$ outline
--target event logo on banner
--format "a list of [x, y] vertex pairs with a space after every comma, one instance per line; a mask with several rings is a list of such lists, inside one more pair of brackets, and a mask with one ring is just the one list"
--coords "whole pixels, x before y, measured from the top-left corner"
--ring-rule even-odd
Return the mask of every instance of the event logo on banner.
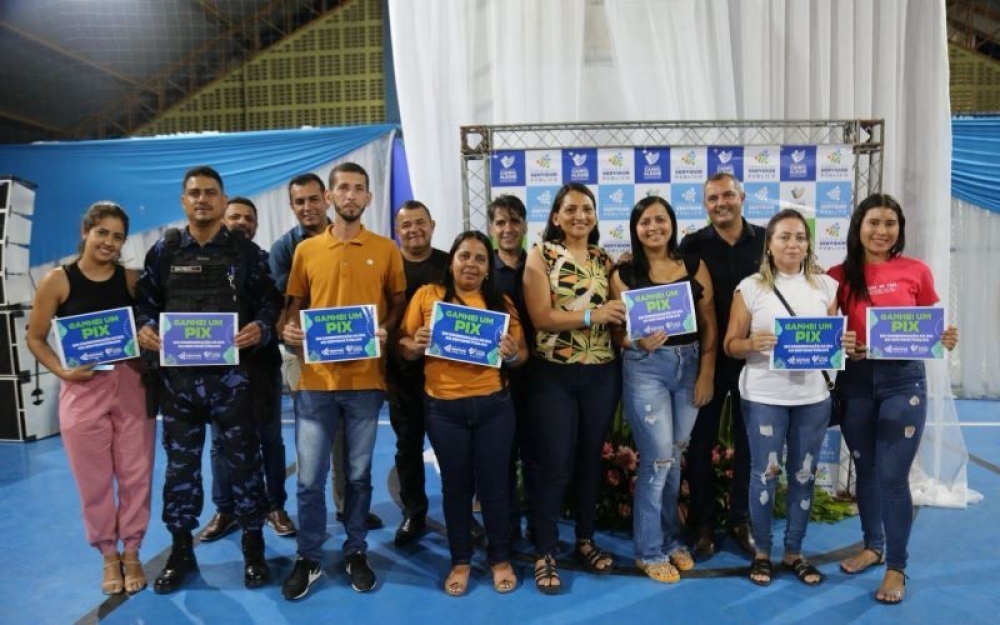
[[635, 181], [637, 184], [670, 183], [670, 148], [635, 148], [633, 156], [635, 165]]
[[495, 187], [510, 186], [525, 187], [525, 152], [507, 150], [493, 152], [491, 162], [491, 185]]
[[563, 176], [562, 183], [578, 183], [588, 185], [597, 184], [597, 150], [590, 148], [563, 150], [562, 164]]
[[532, 150], [500, 150], [492, 153], [490, 178], [493, 197], [508, 193], [524, 199], [528, 214], [528, 245], [539, 241], [560, 186], [571, 181], [589, 186], [596, 198], [602, 246], [614, 257], [630, 249], [629, 222], [631, 210], [638, 200], [655, 195], [667, 199], [675, 210], [679, 240], [708, 224], [704, 206], [704, 182], [711, 176], [724, 171], [741, 180], [746, 194], [743, 215], [748, 221], [762, 226], [783, 207], [799, 210], [809, 223], [819, 264], [828, 268], [843, 261], [848, 221], [856, 199], [853, 192], [855, 161], [852, 145], [669, 146], [624, 146], [616, 148], [576, 148]]
[[744, 150], [742, 146], [710, 146], [708, 149], [708, 178], [718, 173], [727, 173], [735, 176], [738, 180], [742, 181], [744, 176], [743, 161]]

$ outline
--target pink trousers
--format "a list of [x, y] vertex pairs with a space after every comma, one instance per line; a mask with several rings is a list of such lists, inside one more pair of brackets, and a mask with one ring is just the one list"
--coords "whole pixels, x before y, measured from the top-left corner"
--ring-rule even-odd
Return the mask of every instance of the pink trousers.
[[88, 542], [103, 554], [115, 553], [121, 540], [126, 551], [138, 550], [147, 529], [150, 517], [151, 479], [154, 455], [155, 421], [146, 418], [144, 390], [135, 361], [117, 362], [113, 371], [97, 372], [91, 380], [84, 382], [62, 382], [60, 393], [60, 423], [62, 438], [81, 498], [82, 514]]

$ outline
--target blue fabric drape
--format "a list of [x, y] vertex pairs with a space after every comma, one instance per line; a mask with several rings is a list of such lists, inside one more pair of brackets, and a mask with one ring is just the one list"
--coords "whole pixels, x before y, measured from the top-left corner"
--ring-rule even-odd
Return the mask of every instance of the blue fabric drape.
[[92, 141], [0, 146], [0, 174], [9, 174], [38, 184], [29, 259], [33, 266], [56, 260], [73, 253], [79, 240], [78, 226], [82, 215], [89, 205], [98, 200], [111, 200], [123, 206], [130, 215], [130, 231], [140, 232], [183, 218], [180, 200], [183, 173], [190, 167], [205, 164], [216, 168], [223, 177], [227, 194], [251, 196], [285, 183], [294, 175], [320, 167], [398, 128], [394, 125], [365, 126]]
[[953, 144], [952, 165], [952, 196], [994, 212], [1000, 212], [1000, 194], [997, 189], [1000, 178], [1000, 115], [999, 116], [975, 117], [953, 118], [952, 123]]

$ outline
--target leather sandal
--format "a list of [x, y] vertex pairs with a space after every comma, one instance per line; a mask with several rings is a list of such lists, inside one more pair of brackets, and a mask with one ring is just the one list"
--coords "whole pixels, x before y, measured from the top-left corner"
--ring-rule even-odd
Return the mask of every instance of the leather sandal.
[[684, 549], [680, 549], [669, 556], [670, 562], [676, 567], [678, 571], [684, 572], [689, 571], [695, 568], [695, 561], [689, 552]]
[[749, 569], [749, 578], [752, 583], [759, 586], [766, 586], [770, 585], [773, 577], [772, 564], [769, 558], [755, 557]]
[[670, 584], [677, 583], [680, 579], [680, 574], [677, 568], [668, 561], [657, 562], [648, 564], [637, 560], [636, 563], [637, 568], [655, 581]]
[[[583, 539], [577, 541], [574, 551], [576, 557], [589, 572], [600, 575], [605, 575], [611, 573], [614, 568], [614, 559], [612, 555], [599, 549], [592, 539]], [[604, 563], [603, 567], [600, 563]]]
[[[897, 605], [901, 603], [905, 597], [905, 586], [908, 578], [904, 571], [894, 568], [887, 568], [886, 575], [879, 589], [875, 592], [874, 597], [877, 602], [888, 605]], [[902, 588], [891, 590], [884, 589], [890, 572], [898, 574], [901, 578], [902, 584]]]
[[138, 551], [134, 552], [123, 552], [121, 561], [124, 572], [124, 588], [127, 593], [132, 595], [146, 588], [147, 582], [142, 563], [139, 557]]
[[792, 563], [782, 562], [783, 567], [793, 572], [800, 581], [805, 584], [811, 586], [817, 586], [825, 580], [825, 576], [813, 565], [801, 557], [797, 557]]
[[536, 587], [541, 593], [548, 595], [555, 595], [561, 592], [562, 588], [558, 570], [554, 558], [550, 555], [546, 555], [537, 560], [534, 569], [534, 575]]
[[[880, 551], [865, 547], [860, 552], [840, 563], [840, 570], [845, 573], [851, 575], [859, 574], [874, 566], [880, 566], [885, 564], [884, 554]], [[875, 560], [859, 562], [859, 559], [863, 557], [866, 552], [875, 555]]]
[[124, 582], [122, 574], [122, 567], [120, 555], [117, 552], [103, 555], [103, 577], [101, 585], [102, 593], [106, 595], [112, 595], [121, 594], [124, 589]]
[[512, 566], [509, 562], [504, 562], [492, 566], [493, 584], [495, 591], [501, 594], [506, 594], [511, 592], [516, 589], [517, 583], [517, 578]]
[[457, 565], [453, 566], [449, 574], [444, 582], [444, 589], [447, 594], [454, 597], [459, 597], [464, 595], [468, 592], [469, 579], [471, 571], [471, 566], [467, 564], [463, 565]]

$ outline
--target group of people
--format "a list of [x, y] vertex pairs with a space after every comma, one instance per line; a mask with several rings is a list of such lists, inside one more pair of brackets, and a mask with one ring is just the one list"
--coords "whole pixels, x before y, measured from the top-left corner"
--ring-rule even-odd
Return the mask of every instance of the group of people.
[[[559, 594], [559, 524], [568, 494], [574, 505], [574, 557], [592, 574], [614, 571], [616, 559], [594, 542], [602, 447], [619, 403], [640, 453], [633, 511], [635, 565], [653, 580], [671, 584], [717, 549], [711, 458], [725, 405], [731, 408], [736, 461], [727, 527], [752, 560], [748, 579], [761, 586], [772, 582], [772, 515], [783, 450], [787, 446], [788, 506], [782, 565], [808, 586], [821, 583], [825, 576], [802, 555], [819, 453], [830, 415], [831, 393], [821, 371], [771, 371], [774, 317], [847, 315], [842, 347], [849, 360], [836, 382], [847, 408], [842, 428], [857, 468], [857, 491], [865, 548], [840, 565], [850, 575], [884, 563], [887, 571], [874, 597], [885, 604], [902, 601], [912, 512], [907, 478], [927, 412], [923, 362], [866, 360], [865, 327], [868, 306], [929, 306], [939, 301], [927, 265], [902, 254], [906, 235], [902, 208], [891, 195], [875, 194], [861, 202], [851, 217], [845, 262], [825, 273], [816, 265], [808, 223], [796, 210], [781, 210], [764, 229], [742, 218], [743, 191], [737, 178], [722, 172], [705, 181], [705, 208], [710, 224], [679, 242], [676, 218], [669, 201], [655, 196], [639, 200], [630, 216], [631, 255], [617, 265], [599, 245], [596, 199], [588, 186], [567, 183], [555, 196], [540, 243], [526, 250], [526, 210], [517, 196], [499, 196], [488, 206], [489, 232], [463, 231], [446, 253], [431, 246], [435, 224], [426, 205], [409, 200], [395, 213], [396, 242], [365, 229], [360, 219], [372, 199], [366, 170], [346, 162], [330, 172], [329, 188], [314, 174], [299, 175], [289, 183], [289, 200], [298, 224], [265, 252], [255, 245], [257, 210], [247, 198], [227, 199], [220, 174], [205, 165], [185, 173], [181, 198], [188, 227], [167, 232], [149, 251], [141, 274], [118, 265], [129, 222], [124, 210], [109, 202], [96, 203], [85, 215], [79, 258], [50, 272], [38, 287], [28, 331], [29, 348], [62, 381], [59, 422], [80, 493], [87, 539], [103, 556], [102, 591], [134, 593], [147, 585], [138, 552], [149, 521], [155, 413], [162, 415], [166, 468], [162, 518], [172, 537], [171, 554], [153, 586], [158, 593], [174, 592], [197, 567], [193, 537], [203, 505], [201, 453], [211, 424], [214, 516], [200, 537], [207, 542], [241, 528], [245, 586], [252, 589], [270, 581], [262, 527], [297, 539], [297, 559], [281, 590], [287, 600], [302, 599], [321, 576], [327, 522], [326, 483], [331, 472], [338, 520], [345, 526], [344, 563], [352, 588], [363, 593], [377, 584], [367, 556], [367, 532], [383, 523], [370, 511], [372, 459], [380, 409], [388, 399], [403, 517], [394, 538], [399, 547], [419, 539], [426, 529], [428, 508], [423, 459], [425, 433], [438, 459], [451, 566], [442, 586], [448, 595], [463, 596], [470, 586], [474, 498], [481, 507], [493, 589], [504, 594], [518, 587], [510, 546], [522, 536], [522, 510], [535, 548], [534, 583], [542, 594]], [[99, 368], [64, 368], [46, 340], [53, 318], [134, 305], [139, 345], [150, 358]], [[157, 368], [160, 312], [236, 312], [239, 366]], [[303, 362], [300, 310], [374, 304], [383, 357], [320, 364]], [[428, 356], [437, 301], [508, 314], [509, 326], [497, 340], [499, 369]], [[623, 295], [627, 290], [687, 282], [695, 305], [697, 333], [628, 336]], [[295, 423], [298, 528], [285, 510], [285, 450], [280, 434], [281, 361], [292, 392]], [[690, 494], [691, 549], [678, 519], [681, 460], [686, 455]], [[957, 329], [948, 327], [940, 340], [950, 350], [957, 344]], [[519, 495], [518, 463], [523, 467], [523, 498]]]

